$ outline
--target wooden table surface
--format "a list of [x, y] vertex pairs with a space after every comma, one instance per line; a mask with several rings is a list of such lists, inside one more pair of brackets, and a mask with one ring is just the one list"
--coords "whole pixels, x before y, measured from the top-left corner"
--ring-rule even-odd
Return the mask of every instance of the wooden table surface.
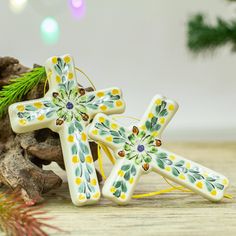
[[[81, 207], [76, 207], [72, 205], [69, 196], [67, 183], [64, 183], [60, 189], [51, 192], [45, 195], [46, 202], [45, 207], [49, 215], [54, 217], [51, 223], [70, 233], [60, 233], [53, 231], [49, 231], [50, 235], [130, 235], [128, 236], [137, 235], [182, 235], [194, 236], [205, 235], [236, 235], [236, 152], [236, 143], [171, 143], [164, 146], [174, 152], [206, 166], [227, 176], [231, 183], [227, 193], [233, 194], [235, 198], [231, 200], [225, 199], [220, 203], [212, 203], [197, 195], [189, 193], [184, 193], [177, 190], [171, 193], [140, 199], [133, 199], [129, 205], [125, 206], [118, 206], [110, 201], [103, 198], [97, 205]], [[154, 173], [142, 177], [135, 193], [144, 193], [164, 189], [169, 187], [161, 177]], [[111, 165], [107, 161], [104, 166], [107, 174], [111, 168]], [[66, 179], [65, 173], [58, 169], [57, 172]]]

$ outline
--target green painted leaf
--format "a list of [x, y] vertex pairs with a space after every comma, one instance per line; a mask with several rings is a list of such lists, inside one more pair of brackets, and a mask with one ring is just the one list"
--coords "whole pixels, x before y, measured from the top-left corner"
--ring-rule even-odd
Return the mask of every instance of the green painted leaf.
[[206, 180], [212, 182], [213, 182], [217, 179], [211, 177], [207, 177]]
[[121, 193], [122, 192], [118, 189], [112, 194], [118, 198], [120, 197]]
[[130, 145], [126, 143], [124, 147], [125, 151], [130, 151], [131, 150], [131, 146]]
[[94, 110], [95, 110], [99, 107], [98, 106], [97, 104], [87, 104], [86, 106], [91, 109]]
[[148, 155], [144, 155], [143, 158], [146, 163], [150, 163], [152, 160], [152, 158]]
[[71, 134], [73, 134], [75, 130], [74, 125], [75, 124], [71, 124], [68, 129], [68, 133]]
[[177, 168], [173, 167], [172, 168], [172, 173], [174, 176], [178, 176], [180, 173]]
[[90, 164], [86, 163], [86, 167], [90, 175], [91, 174], [93, 173], [93, 169]]
[[37, 109], [37, 108], [31, 105], [26, 105], [25, 108], [26, 111], [36, 111]]
[[160, 112], [160, 116], [167, 116], [168, 115], [168, 111], [165, 109]]
[[82, 132], [83, 128], [81, 124], [77, 121], [75, 121], [74, 125], [77, 130], [78, 128], [79, 132]]
[[86, 183], [82, 182], [79, 187], [78, 190], [79, 193], [85, 193], [85, 184]]
[[55, 112], [56, 111], [52, 110], [48, 112], [47, 111], [46, 116], [47, 118], [51, 118], [55, 113]]
[[161, 125], [159, 124], [154, 125], [151, 129], [151, 131], [158, 131], [161, 127]]
[[189, 180], [191, 183], [195, 183], [196, 181], [196, 180], [193, 176], [188, 174], [189, 175], [187, 175]]
[[126, 193], [127, 191], [127, 189], [126, 182], [122, 181], [121, 188], [122, 192]]
[[145, 125], [148, 131], [149, 130], [151, 129], [151, 122], [147, 120], [145, 123]]
[[165, 167], [164, 163], [161, 159], [157, 159], [157, 165], [162, 169], [166, 168]]
[[113, 138], [113, 141], [115, 144], [124, 143], [125, 140], [121, 138], [115, 138], [117, 137]]
[[214, 185], [213, 186], [210, 182], [206, 181], [205, 182], [206, 186], [209, 192], [210, 192], [215, 188]]
[[81, 163], [80, 165], [76, 167], [75, 174], [77, 176], [81, 177], [82, 175], [82, 168]]
[[85, 161], [85, 156], [83, 152], [81, 151], [83, 150], [79, 150], [79, 156], [81, 163], [84, 163]]
[[197, 173], [193, 173], [193, 175], [196, 179], [200, 180], [205, 178], [201, 175]]
[[128, 165], [123, 165], [121, 168], [121, 170], [126, 171], [129, 169], [130, 169], [130, 164], [126, 164]]
[[90, 176], [88, 172], [86, 170], [84, 174], [84, 175], [87, 182], [90, 182]]
[[158, 158], [163, 159], [167, 158], [167, 154], [163, 152], [161, 152], [157, 154], [157, 156]]
[[221, 189], [219, 190], [223, 190], [224, 189], [224, 185], [223, 185], [219, 183], [215, 183], [216, 188]]
[[110, 130], [110, 134], [113, 136], [118, 137], [120, 136], [118, 132], [116, 131]]
[[114, 185], [115, 188], [119, 188], [121, 185], [121, 181], [117, 181]]
[[176, 162], [174, 165], [178, 167], [180, 167], [184, 165], [185, 161], [183, 160], [179, 160], [181, 161]]
[[132, 175], [135, 176], [136, 174], [136, 167], [133, 165], [132, 164], [131, 171]]
[[124, 178], [127, 182], [130, 178], [130, 171], [127, 171], [124, 176]]
[[73, 144], [71, 148], [72, 150], [72, 154], [75, 155], [78, 153], [77, 146], [76, 144]]

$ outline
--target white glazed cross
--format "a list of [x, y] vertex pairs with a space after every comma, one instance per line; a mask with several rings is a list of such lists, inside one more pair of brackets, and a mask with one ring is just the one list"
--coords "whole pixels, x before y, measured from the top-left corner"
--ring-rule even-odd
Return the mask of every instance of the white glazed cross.
[[121, 113], [126, 108], [119, 88], [113, 88], [91, 92], [86, 92], [83, 88], [78, 86], [76, 81], [76, 77], [73, 60], [68, 54], [60, 57], [53, 57], [48, 59], [45, 66], [49, 84], [49, 90], [43, 98], [30, 101], [21, 102], [14, 104], [9, 107], [9, 113], [12, 129], [17, 133], [22, 133], [44, 128], [49, 128], [59, 134], [62, 148], [72, 202], [76, 205], [81, 205], [92, 204], [98, 201], [100, 197], [100, 191], [87, 136], [86, 126], [97, 113], [103, 112], [107, 114]]
[[103, 187], [103, 195], [119, 204], [124, 204], [128, 203], [134, 191], [136, 185], [140, 176], [153, 171], [181, 185], [186, 187], [212, 201], [218, 201], [223, 198], [225, 190], [228, 186], [228, 179], [224, 176], [216, 172], [164, 149], [160, 148], [161, 144], [160, 136], [165, 127], [178, 109], [178, 103], [156, 94], [138, 126], [134, 126], [130, 129], [125, 128], [110, 117], [103, 114], [97, 114], [94, 119], [89, 129], [88, 133], [91, 138], [104, 144], [111, 148], [114, 152], [117, 161]]

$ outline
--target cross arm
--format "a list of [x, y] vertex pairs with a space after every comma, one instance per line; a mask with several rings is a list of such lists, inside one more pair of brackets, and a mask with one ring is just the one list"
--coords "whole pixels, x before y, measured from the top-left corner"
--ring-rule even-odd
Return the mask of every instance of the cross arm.
[[117, 114], [122, 113], [125, 109], [125, 103], [123, 99], [122, 98], [122, 93], [120, 89], [115, 87], [106, 89], [90, 92], [87, 94], [85, 94], [83, 99], [82, 100], [86, 106], [88, 110], [88, 114], [92, 117], [98, 113], [102, 112], [103, 113], [108, 114], [112, 114], [116, 113]]
[[214, 201], [219, 201], [223, 198], [225, 191], [229, 184], [229, 182], [227, 178], [221, 174], [194, 162], [186, 159], [182, 157], [159, 147], [157, 153], [152, 154], [152, 161], [151, 165], [153, 170], [158, 173], [174, 182], [192, 190], [193, 191], [198, 193], [209, 200]]
[[16, 103], [9, 106], [9, 116], [11, 124], [13, 131], [17, 133], [21, 133], [28, 132], [33, 130], [38, 129], [49, 127], [50, 123], [55, 120], [55, 114], [56, 108], [54, 104], [52, 103], [50, 99], [44, 98], [43, 99], [39, 99], [28, 101]]
[[139, 125], [140, 129], [154, 136], [160, 136], [164, 129], [172, 118], [176, 112], [178, 108], [178, 104], [174, 101], [166, 98], [166, 97], [160, 95], [156, 95], [151, 102], [148, 108], [144, 114], [141, 120]]

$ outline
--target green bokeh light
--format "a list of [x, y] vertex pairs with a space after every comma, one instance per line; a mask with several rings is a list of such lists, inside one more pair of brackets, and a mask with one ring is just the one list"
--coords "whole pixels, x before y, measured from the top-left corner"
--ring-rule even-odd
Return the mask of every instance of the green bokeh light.
[[53, 44], [57, 43], [58, 39], [59, 39], [60, 31], [59, 26], [56, 20], [52, 17], [46, 17], [42, 22], [40, 28], [42, 40], [47, 44]]

